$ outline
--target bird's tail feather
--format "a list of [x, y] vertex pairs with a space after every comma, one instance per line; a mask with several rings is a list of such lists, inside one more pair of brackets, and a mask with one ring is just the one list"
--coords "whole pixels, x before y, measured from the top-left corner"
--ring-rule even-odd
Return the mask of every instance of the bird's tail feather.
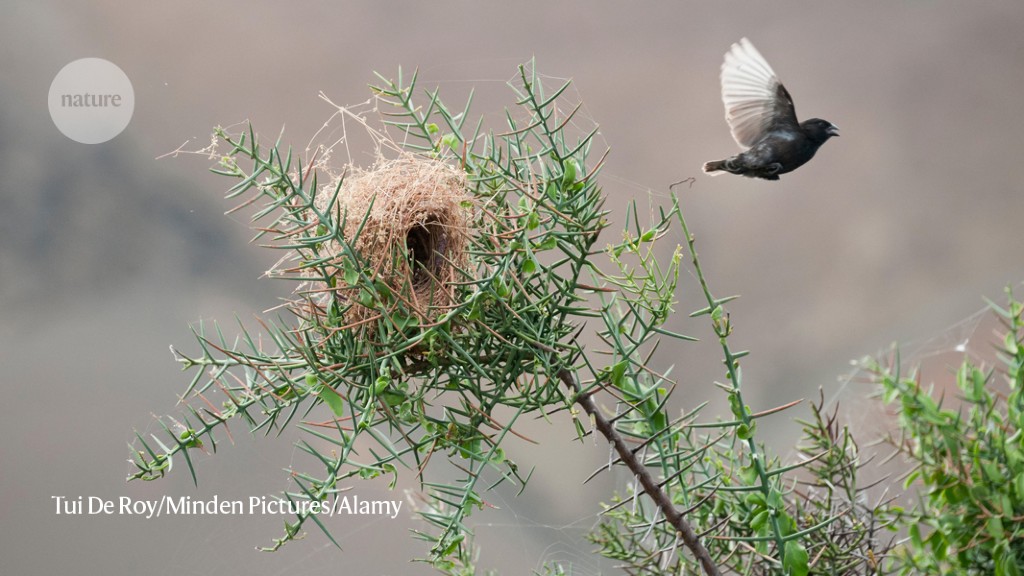
[[722, 174], [725, 170], [725, 161], [711, 161], [703, 164], [703, 172], [711, 175], [712, 176], [718, 176]]

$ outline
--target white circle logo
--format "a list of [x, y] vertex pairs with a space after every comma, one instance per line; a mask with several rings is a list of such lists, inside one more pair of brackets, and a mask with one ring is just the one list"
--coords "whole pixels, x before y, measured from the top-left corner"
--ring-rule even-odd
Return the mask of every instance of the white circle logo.
[[118, 66], [106, 60], [98, 58], [83, 58], [69, 63], [58, 72], [49, 89], [48, 104], [51, 117], [57, 128], [67, 137], [77, 142], [89, 144], [102, 143], [110, 140], [122, 132], [131, 119], [134, 108], [134, 90], [127, 76]]

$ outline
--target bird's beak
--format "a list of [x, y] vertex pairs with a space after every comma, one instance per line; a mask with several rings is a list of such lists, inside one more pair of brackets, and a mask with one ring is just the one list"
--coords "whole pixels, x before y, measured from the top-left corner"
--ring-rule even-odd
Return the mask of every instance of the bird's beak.
[[827, 133], [831, 136], [839, 137], [840, 136], [838, 127], [833, 124], [832, 123], [828, 129], [827, 128]]

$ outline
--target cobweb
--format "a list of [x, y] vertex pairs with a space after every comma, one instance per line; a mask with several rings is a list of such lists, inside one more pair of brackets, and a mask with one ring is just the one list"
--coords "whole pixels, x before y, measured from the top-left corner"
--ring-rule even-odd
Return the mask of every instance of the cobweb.
[[883, 435], [894, 422], [893, 415], [874, 394], [875, 390], [872, 377], [867, 368], [868, 362], [873, 359], [883, 366], [900, 369], [903, 375], [916, 375], [924, 387], [931, 387], [950, 398], [956, 396], [955, 372], [966, 358], [979, 365], [994, 366], [996, 345], [1001, 328], [997, 318], [987, 305], [932, 335], [894, 344], [858, 359], [851, 360], [851, 370], [840, 378], [836, 391], [828, 400], [828, 406], [833, 407], [838, 404], [843, 423], [848, 425], [862, 443], [868, 443]]

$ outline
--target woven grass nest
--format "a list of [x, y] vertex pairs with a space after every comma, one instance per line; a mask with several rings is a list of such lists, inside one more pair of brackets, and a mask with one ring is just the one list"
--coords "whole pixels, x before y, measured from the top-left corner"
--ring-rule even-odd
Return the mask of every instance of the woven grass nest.
[[[344, 236], [349, 243], [358, 235], [353, 246], [372, 271], [373, 278], [385, 282], [394, 297], [393, 305], [401, 302], [416, 315], [421, 323], [431, 322], [453, 305], [455, 296], [455, 282], [466, 281], [458, 269], [467, 269], [468, 232], [471, 215], [465, 172], [442, 161], [407, 154], [393, 160], [380, 161], [370, 169], [350, 167], [343, 181], [330, 217], [337, 223], [345, 219]], [[348, 289], [341, 268], [344, 257], [340, 255], [329, 269], [337, 280], [337, 288], [324, 293], [332, 293], [344, 304], [352, 304], [343, 317], [347, 325], [362, 323], [372, 332], [376, 323], [372, 319], [385, 312], [360, 305], [356, 291]], [[314, 203], [322, 211], [326, 210], [333, 197], [334, 186], [328, 186], [330, 193], [321, 193]], [[333, 240], [327, 247], [328, 254], [341, 254], [340, 244]]]

